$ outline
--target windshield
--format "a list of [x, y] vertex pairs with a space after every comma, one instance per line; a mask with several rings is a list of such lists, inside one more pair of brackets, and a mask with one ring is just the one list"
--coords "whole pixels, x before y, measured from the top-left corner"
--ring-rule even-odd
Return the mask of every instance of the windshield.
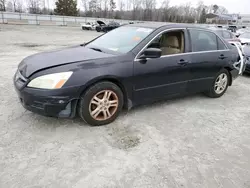
[[245, 33], [241, 34], [239, 38], [249, 38], [250, 40], [250, 33]]
[[150, 28], [134, 27], [124, 26], [126, 27], [120, 27], [109, 32], [100, 37], [86, 45], [86, 47], [93, 48], [97, 48], [105, 52], [105, 50], [121, 53], [126, 53], [130, 51], [153, 31], [154, 30]]

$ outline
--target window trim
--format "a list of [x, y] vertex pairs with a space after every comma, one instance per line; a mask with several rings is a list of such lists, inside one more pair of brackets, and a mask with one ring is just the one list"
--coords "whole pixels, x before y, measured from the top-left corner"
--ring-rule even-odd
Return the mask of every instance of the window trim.
[[[134, 59], [134, 62], [142, 61], [138, 57], [141, 52], [144, 51], [147, 46], [157, 37], [161, 34], [167, 31], [178, 30], [183, 30], [188, 32], [189, 40], [188, 40], [191, 46], [191, 52], [180, 53], [176, 54], [165, 55], [158, 58], [162, 58], [174, 56], [187, 55], [197, 54], [204, 53], [221, 52], [230, 51], [230, 50], [226, 44], [224, 40], [222, 40], [222, 38], [215, 33], [215, 32], [200, 28], [172, 28], [170, 29], [166, 29], [160, 32], [151, 39], [137, 54]], [[199, 30], [212, 33], [216, 35], [223, 43], [225, 45], [226, 49], [222, 50], [213, 50], [205, 51], [193, 52], [192, 50], [192, 46], [190, 41], [192, 41], [189, 31], [193, 29], [195, 30]], [[151, 59], [153, 58], [149, 58], [147, 59]], [[185, 38], [184, 40], [186, 40]]]
[[[217, 44], [217, 50], [199, 51], [202, 52], [209, 52], [222, 51], [226, 51], [230, 49], [228, 47], [222, 38], [213, 31], [203, 29], [199, 28], [187, 28], [187, 29], [189, 33], [190, 41], [192, 41], [191, 34], [190, 35], [190, 30], [195, 30], [207, 32], [212, 33], [222, 41], [226, 48], [225, 50], [219, 50], [218, 47], [218, 42], [217, 40], [218, 40], [216, 37]], [[191, 44], [190, 42], [191, 46], [191, 50], [193, 53], [197, 53], [198, 52], [193, 52], [192, 42]]]
[[[154, 40], [160, 35], [165, 32], [176, 30], [183, 30], [184, 32], [187, 30], [187, 28], [172, 28], [170, 29], [166, 29], [160, 32], [151, 39], [137, 54], [134, 59], [134, 61], [140, 61], [142, 60], [138, 58], [139, 54], [144, 51], [146, 47], [148, 47], [150, 43]], [[175, 54], [165, 55], [158, 58], [160, 58], [168, 56], [178, 55], [185, 54], [187, 53], [178, 53], [180, 54]], [[185, 33], [184, 34], [184, 36], [185, 38]], [[184, 40], [185, 41], [186, 39], [184, 38]]]

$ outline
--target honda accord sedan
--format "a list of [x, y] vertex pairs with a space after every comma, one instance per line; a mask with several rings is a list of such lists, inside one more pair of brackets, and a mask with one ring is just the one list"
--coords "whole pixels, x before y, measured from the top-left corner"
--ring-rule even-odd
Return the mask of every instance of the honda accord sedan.
[[239, 74], [239, 54], [235, 48], [210, 30], [189, 25], [179, 24], [167, 24], [153, 23], [151, 24], [133, 24], [120, 27], [94, 39], [84, 44], [55, 51], [39, 53], [28, 57], [22, 60], [14, 77], [14, 84], [21, 103], [28, 110], [47, 116], [72, 118], [77, 114], [86, 122], [91, 125], [102, 125], [110, 123], [115, 120], [123, 108], [128, 110], [135, 106], [177, 96], [202, 92], [213, 98], [221, 97]]

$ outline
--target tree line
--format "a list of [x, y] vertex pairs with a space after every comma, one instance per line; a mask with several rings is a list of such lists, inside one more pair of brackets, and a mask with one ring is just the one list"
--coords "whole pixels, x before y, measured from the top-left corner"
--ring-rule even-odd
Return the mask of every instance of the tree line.
[[[70, 16], [82, 16], [102, 18], [109, 18], [131, 20], [156, 21], [169, 22], [192, 23], [196, 22], [201, 23], [206, 23], [206, 13], [212, 13], [223, 14], [228, 13], [227, 9], [222, 6], [214, 5], [205, 5], [203, 1], [199, 1], [196, 6], [191, 6], [190, 2], [176, 6], [170, 6], [170, 0], [163, 0], [160, 5], [157, 6], [157, 0], [80, 0], [78, 3], [76, 0], [26, 0], [26, 2], [23, 0], [0, 0], [0, 11], [21, 12], [28, 12], [34, 14], [50, 14]], [[55, 4], [54, 9], [49, 5]], [[81, 8], [77, 8], [77, 6], [79, 2]]]

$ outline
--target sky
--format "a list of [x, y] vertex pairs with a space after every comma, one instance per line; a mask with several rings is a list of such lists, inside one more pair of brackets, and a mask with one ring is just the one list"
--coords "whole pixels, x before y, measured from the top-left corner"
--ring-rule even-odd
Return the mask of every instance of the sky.
[[[237, 13], [246, 14], [250, 14], [250, 0], [203, 0], [204, 4], [207, 5], [216, 4], [219, 6], [224, 6], [229, 12], [230, 13]], [[170, 0], [170, 5], [177, 5], [184, 4], [190, 1], [186, 0]], [[200, 0], [189, 0], [191, 1], [193, 6], [196, 6], [199, 1]]]

